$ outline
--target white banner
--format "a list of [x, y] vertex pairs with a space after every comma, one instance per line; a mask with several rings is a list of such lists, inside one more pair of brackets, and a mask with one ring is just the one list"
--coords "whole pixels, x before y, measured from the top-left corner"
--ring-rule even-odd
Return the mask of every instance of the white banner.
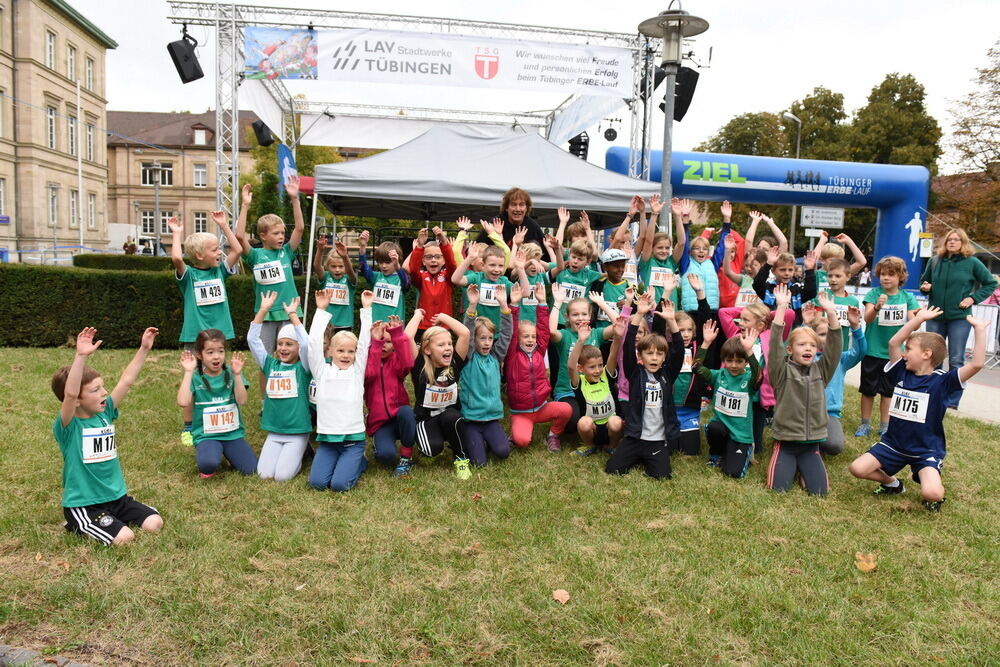
[[323, 31], [318, 34], [317, 74], [320, 80], [393, 83], [413, 85], [441, 85], [480, 88], [510, 89], [629, 98], [632, 94], [632, 54], [628, 49], [572, 45], [423, 33], [362, 30]]

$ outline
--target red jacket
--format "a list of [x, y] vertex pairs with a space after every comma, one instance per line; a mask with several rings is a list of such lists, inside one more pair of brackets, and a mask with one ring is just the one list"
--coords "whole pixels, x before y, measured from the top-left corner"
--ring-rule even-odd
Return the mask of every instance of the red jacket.
[[410, 262], [407, 268], [411, 276], [411, 282], [419, 291], [417, 307], [425, 309], [425, 317], [419, 326], [420, 330], [425, 330], [431, 326], [431, 320], [434, 315], [442, 313], [453, 316], [452, 304], [453, 288], [451, 277], [456, 268], [454, 255], [450, 245], [445, 245], [440, 247], [444, 257], [445, 265], [437, 274], [433, 275], [426, 271], [422, 266], [424, 251], [423, 247], [414, 247], [410, 256]]
[[536, 411], [546, 403], [552, 391], [548, 370], [545, 365], [550, 334], [548, 325], [549, 307], [545, 305], [537, 305], [536, 310], [537, 330], [536, 349], [530, 357], [518, 346], [519, 320], [519, 307], [511, 306], [514, 337], [508, 349], [504, 369], [509, 407], [512, 413]]
[[409, 341], [402, 326], [387, 329], [394, 347], [394, 353], [387, 359], [383, 361], [381, 356], [385, 340], [372, 340], [370, 345], [364, 380], [365, 384], [364, 397], [368, 410], [366, 434], [371, 435], [389, 420], [395, 416], [400, 407], [409, 405], [409, 397], [403, 382], [412, 368], [414, 362]]

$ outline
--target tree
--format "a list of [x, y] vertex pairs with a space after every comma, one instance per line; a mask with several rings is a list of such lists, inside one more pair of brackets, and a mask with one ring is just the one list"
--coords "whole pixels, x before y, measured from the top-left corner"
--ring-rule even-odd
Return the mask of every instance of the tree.
[[[822, 87], [815, 87], [811, 94], [798, 101], [793, 102], [790, 109], [792, 114], [799, 118], [802, 124], [800, 156], [807, 159], [838, 160], [849, 160], [850, 150], [846, 141], [848, 126], [843, 122], [849, 116], [844, 109], [844, 96]], [[785, 126], [786, 140], [790, 148], [790, 153], [795, 145], [797, 128], [796, 124], [788, 122]]]
[[970, 171], [984, 172], [994, 181], [1000, 181], [1000, 40], [987, 53], [988, 61], [987, 66], [977, 69], [976, 88], [966, 96], [962, 102], [951, 109], [955, 126], [951, 144], [962, 164]]
[[851, 157], [854, 161], [871, 163], [923, 165], [932, 172], [936, 172], [936, 162], [941, 153], [939, 143], [942, 133], [937, 121], [926, 112], [924, 87], [911, 75], [891, 73], [868, 96], [868, 103], [855, 113], [849, 136]]
[[788, 152], [788, 141], [782, 127], [782, 122], [778, 114], [767, 112], [743, 114], [732, 119], [712, 137], [697, 147], [696, 150], [717, 153], [766, 156], [786, 156]]

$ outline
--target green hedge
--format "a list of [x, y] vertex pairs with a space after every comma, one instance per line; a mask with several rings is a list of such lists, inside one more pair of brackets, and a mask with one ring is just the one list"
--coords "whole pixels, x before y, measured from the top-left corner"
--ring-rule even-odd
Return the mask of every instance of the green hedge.
[[73, 257], [73, 265], [82, 268], [135, 271], [163, 271], [171, 269], [172, 265], [170, 257], [163, 256], [112, 254], [78, 254]]
[[[136, 348], [142, 332], [148, 325], [160, 328], [159, 348], [179, 347], [178, 341], [183, 322], [183, 300], [172, 273], [143, 271], [110, 271], [69, 267], [56, 267], [22, 264], [0, 264], [0, 280], [5, 288], [0, 291], [0, 311], [5, 315], [0, 331], [0, 347], [49, 347], [65, 345], [86, 325], [98, 328], [98, 336], [107, 348]], [[235, 333], [234, 347], [246, 349], [245, 335], [253, 315], [254, 295], [252, 279], [247, 273], [228, 278], [226, 286]], [[417, 290], [411, 289], [406, 294], [406, 313], [412, 313]], [[295, 278], [300, 295], [305, 283], [305, 276]], [[356, 296], [356, 309], [360, 307], [360, 288]]]

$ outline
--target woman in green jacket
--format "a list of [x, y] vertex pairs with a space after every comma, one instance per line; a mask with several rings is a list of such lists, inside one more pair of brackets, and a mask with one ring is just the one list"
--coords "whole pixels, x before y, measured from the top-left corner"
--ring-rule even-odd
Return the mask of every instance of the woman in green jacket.
[[[971, 314], [971, 306], [988, 298], [997, 286], [997, 282], [982, 262], [973, 256], [974, 252], [972, 245], [965, 231], [961, 229], [950, 229], [939, 242], [935, 255], [927, 264], [921, 278], [920, 291], [929, 295], [929, 305], [937, 307], [944, 311], [941, 317], [926, 323], [927, 331], [941, 334], [947, 340], [949, 353], [949, 368], [960, 368], [964, 363], [966, 344], [971, 328], [965, 317]], [[948, 395], [946, 407], [957, 408], [962, 395], [962, 389]]]

